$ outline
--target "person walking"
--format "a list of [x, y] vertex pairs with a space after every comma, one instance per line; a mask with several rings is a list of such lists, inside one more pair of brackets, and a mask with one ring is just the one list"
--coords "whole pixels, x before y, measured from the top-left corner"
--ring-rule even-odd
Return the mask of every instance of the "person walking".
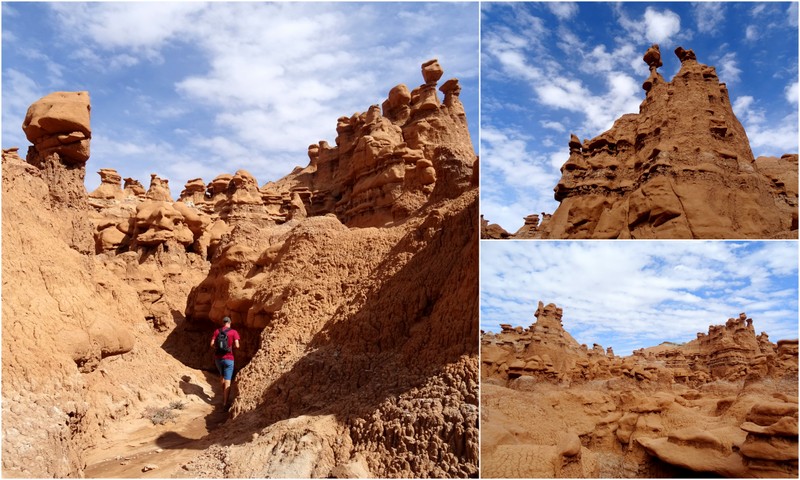
[[231, 328], [231, 319], [226, 316], [223, 320], [223, 327], [216, 329], [211, 340], [210, 346], [215, 349], [215, 364], [221, 376], [221, 384], [223, 388], [223, 409], [229, 408], [228, 401], [230, 387], [234, 369], [234, 357], [233, 350], [239, 348], [240, 335], [237, 331]]

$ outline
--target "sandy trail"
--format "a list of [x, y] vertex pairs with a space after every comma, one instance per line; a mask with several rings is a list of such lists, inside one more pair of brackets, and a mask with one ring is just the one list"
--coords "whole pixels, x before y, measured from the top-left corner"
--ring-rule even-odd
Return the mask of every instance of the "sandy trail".
[[[154, 425], [149, 419], [130, 416], [111, 428], [92, 450], [87, 452], [85, 478], [167, 478], [174, 475], [202, 449], [209, 447], [208, 434], [227, 420], [228, 414], [222, 410], [218, 393], [218, 377], [207, 372], [195, 371], [193, 388], [184, 401], [185, 408], [173, 411], [178, 417], [163, 425]], [[147, 465], [157, 466], [154, 470], [143, 471]]]

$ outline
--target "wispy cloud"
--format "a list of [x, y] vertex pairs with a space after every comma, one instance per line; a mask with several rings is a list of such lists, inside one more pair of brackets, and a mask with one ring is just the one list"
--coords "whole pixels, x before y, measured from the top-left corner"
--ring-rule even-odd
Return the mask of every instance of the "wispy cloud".
[[[529, 142], [535, 144], [532, 138], [510, 128], [496, 128], [484, 123], [481, 133], [481, 174], [482, 178], [481, 197], [481, 211], [491, 212], [485, 219], [499, 224], [513, 233], [522, 225], [524, 216], [543, 211], [551, 213], [557, 205], [553, 197], [553, 187], [559, 179], [558, 167], [554, 169], [549, 155], [537, 152], [529, 147]], [[539, 207], [544, 210], [532, 210]]]
[[797, 248], [792, 242], [730, 243], [726, 242], [637, 242], [626, 244], [598, 241], [594, 242], [485, 242], [481, 250], [481, 329], [497, 331], [500, 322], [526, 326], [534, 322], [533, 313], [539, 300], [555, 303], [564, 309], [564, 327], [582, 343], [598, 342], [621, 353], [667, 341], [688, 341], [712, 324], [719, 324], [743, 311], [754, 318], [757, 329], [767, 331], [773, 339], [796, 337], [797, 299]]
[[[248, 168], [261, 181], [273, 180], [308, 162], [307, 145], [324, 139], [333, 142], [337, 118], [367, 109], [372, 104], [380, 104], [394, 85], [405, 82], [411, 89], [422, 83], [420, 63], [438, 57], [447, 78], [459, 77], [472, 131], [477, 132], [478, 24], [477, 5], [428, 3], [217, 3], [175, 2], [56, 4], [22, 8], [4, 9], [32, 22], [31, 15], [48, 28], [39, 30], [36, 36], [70, 62], [60, 89], [79, 82], [92, 90], [93, 116], [107, 129], [94, 139], [92, 161], [110, 161], [102, 167], [116, 167], [117, 159], [98, 155], [104, 152], [100, 139], [118, 146], [132, 143], [125, 130], [135, 124], [144, 143], [161, 146], [175, 165], [196, 165], [205, 155], [210, 165]], [[127, 150], [129, 160], [153, 171], [164, 167], [163, 155], [144, 156], [151, 152]], [[188, 177], [171, 178], [173, 188], [198, 175], [190, 172]], [[41, 83], [39, 76], [18, 68], [16, 72]], [[12, 73], [4, 82], [24, 80]], [[39, 98], [27, 96], [20, 102], [29, 104]], [[188, 132], [182, 136], [166, 134], [176, 130]], [[166, 169], [184, 175], [184, 167]], [[8, 43], [4, 37], [4, 62]], [[202, 144], [210, 148], [205, 152], [198, 148]], [[191, 162], [184, 158], [198, 153]]]
[[638, 19], [631, 19], [620, 6], [617, 10], [620, 25], [625, 28], [632, 37], [638, 41], [646, 40], [650, 42], [659, 43], [665, 42], [677, 34], [681, 28], [680, 16], [671, 10], [667, 9], [660, 10], [653, 7], [647, 7], [642, 17]]
[[[734, 112], [745, 128], [752, 149], [755, 156], [779, 156], [785, 153], [798, 152], [798, 139], [797, 132], [798, 116], [796, 111], [787, 115], [777, 117], [760, 105], [760, 102], [751, 96], [744, 95], [734, 99], [733, 106]], [[796, 81], [788, 85], [784, 91], [786, 100], [791, 103], [797, 103], [798, 90]]]
[[720, 79], [721, 82], [733, 83], [739, 80], [742, 72], [738, 65], [738, 61], [736, 52], [728, 52], [716, 61]]
[[573, 17], [577, 14], [579, 8], [577, 3], [571, 2], [551, 2], [546, 4], [549, 10], [557, 17], [561, 20], [567, 20]]
[[700, 2], [692, 4], [694, 16], [698, 31], [712, 35], [716, 35], [718, 27], [724, 20], [726, 7], [725, 3], [721, 2]]

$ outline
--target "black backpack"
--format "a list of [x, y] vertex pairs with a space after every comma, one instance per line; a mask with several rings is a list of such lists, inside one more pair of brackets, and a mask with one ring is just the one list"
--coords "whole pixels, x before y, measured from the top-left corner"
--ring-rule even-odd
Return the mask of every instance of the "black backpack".
[[215, 341], [216, 350], [217, 354], [222, 355], [226, 354], [231, 352], [231, 347], [229, 343], [229, 339], [227, 333], [231, 329], [220, 329]]

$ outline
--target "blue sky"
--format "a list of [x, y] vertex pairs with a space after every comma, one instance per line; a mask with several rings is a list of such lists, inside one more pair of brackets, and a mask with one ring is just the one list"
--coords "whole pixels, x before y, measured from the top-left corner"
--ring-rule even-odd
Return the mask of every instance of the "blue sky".
[[553, 303], [563, 308], [563, 326], [580, 343], [612, 346], [617, 354], [629, 354], [633, 349], [657, 345], [665, 341], [686, 342], [696, 338], [696, 332], [707, 332], [708, 326], [721, 324], [742, 312], [753, 318], [756, 332], [767, 331], [772, 341], [798, 337], [798, 251], [796, 242], [788, 241], [733, 242], [717, 241], [485, 241], [481, 243], [480, 276], [481, 330], [498, 332], [501, 322], [527, 327], [535, 321], [534, 313], [538, 302]]
[[570, 132], [581, 138], [593, 138], [611, 127], [615, 119], [625, 113], [636, 113], [645, 93], [640, 86], [649, 74], [642, 57], [651, 43], [660, 43], [664, 66], [658, 70], [670, 81], [681, 65], [672, 52], [678, 46], [694, 50], [699, 62], [715, 66], [721, 81], [727, 83], [735, 113], [746, 129], [755, 156], [798, 152], [798, 3], [705, 2], [701, 3], [643, 2], [605, 3], [482, 3], [481, 42], [481, 211], [486, 219], [514, 233], [528, 214], [554, 211], [558, 204], [553, 198], [553, 189], [560, 177], [559, 169], [567, 159]]
[[99, 168], [116, 168], [123, 177], [134, 177], [148, 187], [151, 172], [170, 180], [170, 189], [176, 199], [187, 180], [200, 177], [207, 183], [219, 174], [246, 168], [262, 184], [289, 174], [294, 167], [308, 165], [307, 146], [322, 139], [334, 144], [337, 117], [365, 111], [372, 104], [381, 104], [393, 86], [404, 82], [411, 90], [422, 83], [420, 64], [437, 57], [445, 72], [442, 80], [458, 77], [476, 152], [478, 135], [478, 3], [43, 3], [3, 3], [2, 13], [2, 147], [20, 146], [23, 158], [29, 144], [20, 129], [28, 106], [51, 91], [89, 90], [91, 96], [93, 136], [86, 183], [89, 192], [99, 185]]

